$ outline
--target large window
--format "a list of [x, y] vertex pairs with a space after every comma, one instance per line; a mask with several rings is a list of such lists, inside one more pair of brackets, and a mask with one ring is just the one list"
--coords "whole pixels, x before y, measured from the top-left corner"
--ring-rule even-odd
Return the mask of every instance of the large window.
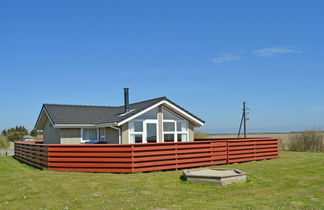
[[163, 136], [164, 142], [184, 142], [188, 141], [188, 121], [182, 119], [169, 111], [165, 109], [163, 109]]
[[106, 136], [105, 129], [104, 127], [100, 128], [81, 128], [81, 143], [90, 144], [98, 142], [104, 142], [106, 138], [104, 137]]
[[96, 128], [92, 129], [93, 128], [89, 129], [91, 128], [87, 129], [83, 129], [82, 134], [82, 140], [85, 141], [94, 141], [98, 140], [98, 130]]
[[188, 141], [188, 122], [186, 121], [177, 121], [177, 141], [180, 142], [184, 142]]
[[156, 143], [158, 138], [157, 135], [157, 122], [145, 122], [146, 134], [146, 142], [149, 143]]
[[164, 142], [174, 142], [175, 140], [175, 122], [171, 120], [164, 120], [163, 123], [163, 128]]
[[132, 121], [130, 122], [129, 123], [130, 140], [130, 143], [143, 143], [143, 121]]
[[151, 143], [156, 142], [158, 141], [157, 130], [158, 129], [157, 122], [157, 108], [155, 108], [137, 117], [133, 120], [129, 122], [129, 138], [130, 142], [128, 143]]
[[158, 132], [157, 124], [157, 120], [149, 119], [147, 120], [134, 120], [129, 122], [129, 131], [130, 143], [154, 143], [158, 141], [157, 130]]

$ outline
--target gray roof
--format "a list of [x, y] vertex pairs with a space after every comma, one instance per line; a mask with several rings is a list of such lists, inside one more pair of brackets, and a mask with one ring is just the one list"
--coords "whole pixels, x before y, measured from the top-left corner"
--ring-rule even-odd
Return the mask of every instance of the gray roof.
[[124, 106], [94, 106], [74, 105], [52, 104], [44, 104], [43, 106], [46, 111], [54, 124], [91, 124], [114, 123], [118, 123], [146, 109], [161, 101], [165, 100], [171, 103], [184, 111], [200, 121], [204, 123], [204, 121], [194, 115], [171, 101], [165, 97], [161, 97], [153, 99], [131, 104], [129, 106], [131, 111], [124, 115]]

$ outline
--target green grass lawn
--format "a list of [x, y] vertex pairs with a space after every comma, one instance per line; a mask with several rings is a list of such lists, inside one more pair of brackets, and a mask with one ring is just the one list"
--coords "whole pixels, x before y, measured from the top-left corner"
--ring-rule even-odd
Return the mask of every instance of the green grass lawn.
[[21, 163], [10, 157], [0, 158], [0, 209], [126, 209], [227, 209], [231, 208], [252, 209], [324, 209], [324, 153], [281, 152], [280, 158], [271, 160], [253, 162], [221, 166], [216, 167], [237, 168], [247, 173], [249, 181], [245, 183], [221, 187], [208, 184], [193, 184], [180, 180], [181, 170], [175, 171], [128, 174], [90, 173], [40, 171]]

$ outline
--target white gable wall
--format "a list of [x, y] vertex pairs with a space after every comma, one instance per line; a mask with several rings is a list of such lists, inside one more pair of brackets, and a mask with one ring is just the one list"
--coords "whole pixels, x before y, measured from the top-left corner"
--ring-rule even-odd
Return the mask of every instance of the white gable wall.
[[[163, 121], [164, 117], [165, 119], [174, 120], [180, 120], [186, 122], [188, 126], [187, 141], [194, 141], [194, 130], [195, 124], [178, 115], [167, 107], [161, 105], [143, 114], [138, 116], [134, 119], [130, 121], [125, 123], [121, 126], [122, 128], [122, 144], [133, 143], [129, 140], [131, 140], [131, 135], [133, 132], [129, 128], [129, 124], [133, 125], [134, 120], [135, 121], [142, 120], [157, 120], [157, 128], [158, 142], [164, 142]], [[143, 134], [142, 137], [144, 138]]]

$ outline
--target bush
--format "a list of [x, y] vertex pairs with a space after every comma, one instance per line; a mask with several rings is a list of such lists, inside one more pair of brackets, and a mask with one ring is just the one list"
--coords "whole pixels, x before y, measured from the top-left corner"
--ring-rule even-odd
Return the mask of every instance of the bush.
[[7, 138], [5, 136], [1, 135], [0, 136], [0, 149], [7, 149], [9, 146], [9, 142]]
[[293, 137], [289, 138], [289, 142], [288, 144], [289, 150], [293, 151], [308, 152], [324, 152], [324, 141], [323, 134], [319, 132], [313, 131], [304, 131], [300, 133], [296, 133]]
[[282, 150], [287, 150], [288, 145], [286, 144], [288, 143], [283, 142], [282, 139], [279, 139], [279, 149]]

